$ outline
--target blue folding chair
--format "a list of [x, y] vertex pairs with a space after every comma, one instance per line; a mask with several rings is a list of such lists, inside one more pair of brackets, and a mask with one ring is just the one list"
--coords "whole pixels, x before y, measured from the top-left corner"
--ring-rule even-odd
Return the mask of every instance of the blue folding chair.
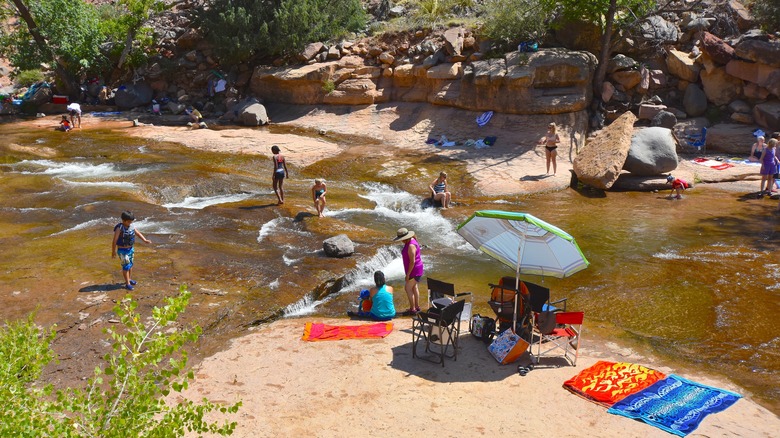
[[706, 153], [706, 140], [707, 128], [703, 127], [700, 133], [696, 134], [690, 134], [686, 136], [686, 142], [688, 146], [693, 151]]

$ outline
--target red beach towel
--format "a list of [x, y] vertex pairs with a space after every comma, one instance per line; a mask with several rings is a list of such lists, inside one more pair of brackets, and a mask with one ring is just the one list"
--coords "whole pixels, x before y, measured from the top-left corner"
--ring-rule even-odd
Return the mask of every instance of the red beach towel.
[[393, 324], [389, 322], [381, 322], [372, 324], [336, 326], [319, 323], [315, 323], [307, 322], [304, 329], [302, 340], [307, 341], [320, 341], [350, 339], [367, 338], [382, 338], [390, 334], [393, 328]]
[[653, 369], [632, 363], [599, 361], [592, 366], [583, 370], [578, 374], [565, 382], [563, 386], [575, 394], [597, 403], [608, 407], [629, 395], [644, 389], [658, 381], [667, 378], [665, 374]]

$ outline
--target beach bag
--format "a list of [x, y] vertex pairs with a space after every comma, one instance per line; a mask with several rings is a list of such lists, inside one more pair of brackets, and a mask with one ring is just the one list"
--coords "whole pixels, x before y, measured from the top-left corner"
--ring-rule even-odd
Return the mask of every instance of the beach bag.
[[488, 348], [489, 351], [498, 362], [502, 364], [508, 364], [517, 360], [522, 354], [526, 352], [529, 346], [529, 343], [513, 332], [509, 328], [498, 335]]
[[495, 329], [495, 321], [489, 317], [484, 317], [476, 313], [469, 321], [469, 330], [472, 335], [486, 343], [491, 343], [493, 336], [493, 332]]
[[543, 311], [538, 314], [536, 320], [538, 329], [542, 334], [546, 335], [552, 333], [556, 327], [556, 311]]

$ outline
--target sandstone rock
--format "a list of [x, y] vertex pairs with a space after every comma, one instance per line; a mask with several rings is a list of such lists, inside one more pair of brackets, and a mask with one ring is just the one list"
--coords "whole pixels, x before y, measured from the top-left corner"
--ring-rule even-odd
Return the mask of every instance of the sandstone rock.
[[737, 112], [733, 112], [730, 116], [730, 118], [733, 122], [752, 125], [756, 122], [753, 117], [750, 113]]
[[440, 79], [449, 80], [456, 79], [462, 76], [463, 71], [462, 67], [462, 63], [455, 63], [451, 64], [440, 64], [428, 69], [426, 77], [429, 79]]
[[464, 29], [460, 27], [452, 27], [445, 31], [443, 35], [445, 42], [445, 46], [447, 50], [450, 55], [458, 56], [462, 54], [463, 47], [464, 33]]
[[780, 97], [780, 68], [770, 73], [764, 86], [769, 92], [777, 97]]
[[595, 54], [600, 52], [600, 44], [601, 30], [598, 25], [588, 20], [563, 19], [557, 21], [555, 28], [560, 29], [555, 32], [555, 39], [565, 47], [574, 50], [585, 50]]
[[773, 67], [780, 67], [780, 40], [763, 41], [755, 39], [743, 39], [734, 47], [736, 55], [741, 58], [760, 63], [768, 64]]
[[623, 86], [624, 90], [630, 90], [639, 84], [642, 78], [641, 73], [637, 70], [620, 70], [622, 71], [617, 71], [611, 74], [611, 78], [616, 82]]
[[735, 50], [729, 45], [721, 39], [714, 35], [708, 32], [704, 32], [702, 39], [702, 47], [705, 53], [707, 53], [714, 62], [721, 65], [725, 65], [735, 57]]
[[602, 101], [606, 103], [609, 102], [615, 93], [616, 90], [614, 85], [610, 81], [606, 81], [602, 84], [602, 88], [601, 97]]
[[328, 49], [327, 54], [327, 59], [330, 60], [336, 60], [340, 58], [341, 57], [341, 53], [339, 49], [335, 46], [332, 46]]
[[776, 100], [760, 103], [754, 106], [753, 111], [753, 116], [757, 124], [771, 131], [780, 131], [780, 101]]
[[201, 39], [199, 32], [194, 28], [188, 28], [176, 41], [176, 47], [181, 50], [188, 50], [193, 49], [196, 45]]
[[492, 59], [477, 61], [472, 64], [473, 70], [473, 80], [475, 85], [487, 86], [491, 84], [499, 84], [503, 83], [503, 79], [506, 74], [506, 60], [502, 58], [500, 59]]
[[304, 49], [298, 56], [299, 60], [303, 62], [307, 62], [311, 60], [321, 52], [322, 52], [325, 47], [322, 42], [314, 42], [307, 45]]
[[641, 66], [639, 70], [640, 76], [640, 82], [637, 86], [637, 91], [642, 94], [646, 94], [649, 90], [651, 82], [651, 75], [650, 71], [645, 66]]
[[763, 100], [767, 99], [770, 93], [767, 89], [754, 83], [746, 82], [743, 89], [744, 97], [755, 100]]
[[754, 26], [754, 20], [748, 9], [740, 2], [736, 0], [729, 0], [728, 5], [731, 10], [736, 18], [737, 26], [740, 31], [744, 32], [750, 29]]
[[174, 115], [179, 115], [183, 113], [186, 107], [185, 105], [177, 102], [170, 101], [167, 105], [167, 109]]
[[707, 133], [707, 147], [708, 151], [714, 151], [741, 156], [747, 156], [755, 139], [752, 134], [755, 127], [742, 124], [723, 123], [709, 127]]
[[602, 189], [609, 189], [619, 177], [629, 151], [633, 134], [633, 127], [636, 117], [630, 112], [626, 112], [611, 124], [603, 129], [583, 147], [573, 163], [573, 169], [579, 180], [585, 184]]
[[667, 77], [662, 70], [653, 69], [655, 70], [650, 70], [650, 88], [660, 88], [666, 86], [667, 82]]
[[687, 53], [672, 49], [668, 49], [666, 60], [669, 73], [679, 78], [689, 82], [696, 82], [698, 79], [700, 68], [695, 62], [693, 58]]
[[611, 74], [617, 71], [624, 70], [632, 69], [638, 66], [638, 63], [634, 59], [622, 54], [618, 54], [609, 60], [607, 69], [607, 73]]
[[686, 87], [683, 101], [683, 105], [687, 114], [694, 117], [702, 115], [706, 112], [708, 104], [706, 95], [702, 89], [698, 85], [691, 83]]
[[662, 127], [668, 129], [672, 129], [677, 123], [677, 118], [673, 112], [662, 110], [652, 118], [651, 126], [658, 127]]
[[638, 119], [642, 119], [649, 120], [653, 119], [658, 113], [667, 108], [667, 105], [656, 105], [644, 103], [639, 105], [638, 112]]
[[752, 106], [747, 102], [741, 99], [737, 99], [728, 104], [728, 108], [730, 111], [735, 112], [750, 113], [752, 110]]
[[341, 234], [327, 239], [323, 241], [323, 249], [326, 256], [336, 258], [341, 258], [349, 256], [354, 253], [354, 244], [346, 234]]
[[238, 119], [243, 126], [257, 126], [266, 125], [268, 122], [268, 118], [266, 109], [261, 103], [254, 103], [241, 109], [238, 115]]
[[392, 7], [389, 11], [390, 16], [395, 18], [403, 16], [406, 12], [405, 8], [402, 6], [394, 6], [396, 7]]
[[765, 88], [771, 73], [778, 69], [763, 63], [750, 62], [739, 60], [731, 60], [725, 67], [725, 72], [732, 76], [758, 85]]
[[739, 97], [742, 93], [742, 80], [726, 73], [725, 68], [718, 67], [708, 71], [702, 71], [700, 75], [703, 88], [708, 100], [717, 106], [726, 105], [733, 100]]
[[118, 88], [115, 94], [115, 102], [118, 107], [122, 109], [128, 109], [140, 106], [149, 105], [153, 97], [154, 91], [146, 82], [139, 82], [134, 84], [126, 84]]
[[670, 129], [661, 127], [651, 127], [637, 130], [632, 137], [629, 151], [624, 164], [623, 169], [635, 175], [644, 176], [650, 176], [672, 171], [677, 168], [678, 160], [676, 149], [676, 142]]
[[395, 58], [391, 53], [387, 52], [383, 52], [379, 55], [379, 59], [381, 63], [390, 65], [394, 63], [395, 62]]

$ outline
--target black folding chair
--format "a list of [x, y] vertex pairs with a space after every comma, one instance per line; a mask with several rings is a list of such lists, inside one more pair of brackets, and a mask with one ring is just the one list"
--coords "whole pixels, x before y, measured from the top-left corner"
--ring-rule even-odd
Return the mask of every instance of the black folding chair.
[[[412, 318], [412, 333], [413, 337], [412, 348], [412, 356], [434, 363], [441, 363], [443, 367], [445, 357], [457, 360], [458, 341], [460, 332], [460, 315], [464, 308], [465, 300], [459, 300], [439, 310], [424, 312], [419, 312]], [[424, 355], [419, 355], [417, 349], [421, 341], [425, 343]]]

